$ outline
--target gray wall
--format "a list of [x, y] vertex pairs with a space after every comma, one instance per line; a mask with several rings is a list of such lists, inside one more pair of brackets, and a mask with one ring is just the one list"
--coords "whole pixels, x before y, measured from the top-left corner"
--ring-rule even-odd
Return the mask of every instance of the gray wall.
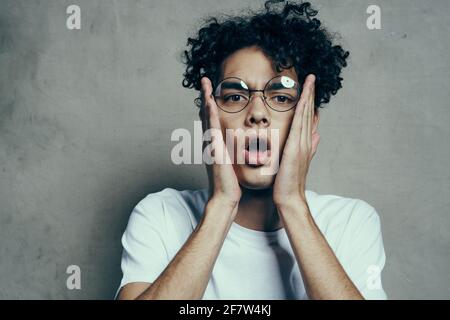
[[[121, 237], [133, 206], [147, 194], [169, 186], [176, 188], [197, 188], [206, 186], [206, 173], [202, 165], [178, 167], [170, 163], [171, 133], [174, 128], [192, 129], [198, 114], [193, 103], [196, 93], [181, 86], [183, 67], [179, 58], [188, 38], [200, 24], [199, 19], [206, 14], [224, 11], [233, 13], [248, 5], [259, 9], [264, 1], [215, 1], [211, 0], [169, 1], [126, 1], [86, 0], [68, 1], [0, 0], [0, 298], [17, 299], [112, 298], [120, 280]], [[342, 34], [341, 42], [352, 54], [344, 75], [344, 87], [321, 112], [320, 130], [322, 139], [309, 173], [308, 187], [318, 192], [363, 199], [375, 207], [381, 217], [387, 260], [383, 283], [390, 298], [450, 298], [450, 218], [450, 190], [449, 149], [450, 33], [450, 1], [323, 1], [313, 1], [325, 26]], [[82, 12], [82, 30], [67, 30], [65, 8], [70, 4], [80, 4]], [[368, 4], [379, 4], [382, 10], [382, 30], [368, 30], [365, 24]], [[67, 290], [65, 269], [72, 264], [80, 265], [82, 273], [82, 290]]]

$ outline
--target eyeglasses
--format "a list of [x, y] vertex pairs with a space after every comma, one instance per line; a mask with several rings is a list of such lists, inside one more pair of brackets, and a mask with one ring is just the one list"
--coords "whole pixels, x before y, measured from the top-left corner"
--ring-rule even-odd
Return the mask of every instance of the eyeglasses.
[[263, 92], [263, 100], [267, 106], [276, 111], [281, 112], [285, 112], [294, 108], [300, 98], [301, 90], [299, 83], [287, 76], [276, 76], [268, 81], [262, 90], [250, 89], [248, 85], [241, 79], [237, 77], [229, 77], [222, 80], [217, 86], [214, 91], [214, 98], [218, 107], [224, 111], [230, 113], [238, 113], [247, 107], [251, 99], [251, 92]]

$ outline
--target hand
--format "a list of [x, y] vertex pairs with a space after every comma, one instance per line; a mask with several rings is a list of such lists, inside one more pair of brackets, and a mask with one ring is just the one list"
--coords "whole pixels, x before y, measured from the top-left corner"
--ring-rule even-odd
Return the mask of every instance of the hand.
[[287, 204], [288, 201], [295, 201], [299, 200], [306, 203], [306, 197], [305, 193], [306, 187], [306, 178], [310, 163], [316, 151], [321, 136], [317, 132], [313, 132], [312, 125], [314, 114], [315, 80], [315, 76], [311, 74], [307, 76], [303, 87], [303, 91], [295, 109], [294, 115], [287, 140], [284, 147], [278, 172], [276, 176], [273, 188], [273, 198], [274, 202], [278, 207]]
[[212, 96], [212, 88], [211, 81], [206, 77], [201, 78], [203, 103], [202, 106], [206, 112], [201, 112], [203, 119], [204, 129], [213, 129], [216, 133], [212, 132], [211, 137], [211, 143], [213, 164], [206, 164], [210, 188], [211, 192], [210, 197], [216, 199], [221, 203], [230, 205], [234, 208], [239, 202], [242, 192], [231, 161], [224, 141], [219, 118], [218, 109], [215, 101]]

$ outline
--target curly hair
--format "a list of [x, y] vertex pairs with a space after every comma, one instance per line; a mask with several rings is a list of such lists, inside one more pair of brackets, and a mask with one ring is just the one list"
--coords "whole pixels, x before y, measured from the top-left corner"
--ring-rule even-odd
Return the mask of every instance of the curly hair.
[[[233, 16], [227, 15], [223, 22], [214, 17], [208, 17], [204, 19], [205, 25], [198, 31], [198, 35], [194, 38], [188, 37], [187, 46], [191, 46], [189, 51], [183, 50], [183, 62], [186, 66], [186, 70], [182, 84], [184, 88], [194, 88], [201, 91], [201, 77], [206, 76], [212, 81], [213, 86], [219, 82], [223, 60], [239, 49], [256, 45], [275, 63], [277, 72], [294, 67], [299, 80], [312, 73], [316, 76], [315, 89], [315, 108], [320, 107], [322, 103], [329, 103], [331, 95], [335, 95], [342, 86], [341, 69], [347, 66], [346, 58], [350, 55], [341, 46], [332, 44], [333, 39], [329, 32], [321, 26], [321, 22], [313, 17], [317, 15], [318, 11], [312, 8], [309, 2], [298, 4], [286, 1], [282, 10], [277, 11], [274, 5], [285, 0], [267, 0], [265, 4], [265, 12], [251, 12], [247, 15]], [[201, 97], [194, 99], [196, 106], [201, 107]]]

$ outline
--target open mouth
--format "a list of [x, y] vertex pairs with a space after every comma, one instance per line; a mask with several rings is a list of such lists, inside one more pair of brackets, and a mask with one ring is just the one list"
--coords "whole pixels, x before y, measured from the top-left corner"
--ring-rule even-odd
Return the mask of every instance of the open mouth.
[[270, 140], [263, 136], [250, 136], [245, 138], [245, 147], [243, 151], [244, 153], [245, 164], [250, 165], [248, 166], [256, 167], [264, 165], [270, 160], [271, 150]]

